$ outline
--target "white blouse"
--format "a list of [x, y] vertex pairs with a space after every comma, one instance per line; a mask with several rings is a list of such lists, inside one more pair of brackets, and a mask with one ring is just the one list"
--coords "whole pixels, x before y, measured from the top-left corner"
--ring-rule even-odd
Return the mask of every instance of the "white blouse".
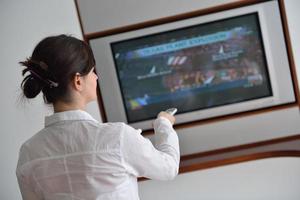
[[68, 200], [107, 200], [112, 199], [123, 200], [139, 200], [138, 196], [137, 177], [143, 177], [160, 180], [172, 180], [178, 173], [180, 156], [179, 151], [178, 137], [170, 122], [162, 116], [154, 121], [155, 139], [155, 148], [150, 140], [141, 135], [141, 130], [137, 130], [123, 123], [99, 123], [86, 112], [78, 110], [57, 113], [45, 118], [45, 128], [39, 132], [23, 144], [20, 150], [19, 160], [16, 172], [23, 199]]

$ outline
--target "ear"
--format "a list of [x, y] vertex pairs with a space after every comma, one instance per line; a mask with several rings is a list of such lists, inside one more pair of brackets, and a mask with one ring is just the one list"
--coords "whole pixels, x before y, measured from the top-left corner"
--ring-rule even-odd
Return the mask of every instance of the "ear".
[[74, 89], [77, 91], [81, 92], [83, 89], [83, 80], [82, 76], [78, 73], [76, 73], [74, 77], [72, 82], [73, 84]]

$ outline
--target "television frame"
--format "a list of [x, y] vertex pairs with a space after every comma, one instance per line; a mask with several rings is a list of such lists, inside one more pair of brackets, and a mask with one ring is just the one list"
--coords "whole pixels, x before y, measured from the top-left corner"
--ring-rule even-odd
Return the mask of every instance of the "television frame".
[[[183, 127], [221, 120], [280, 109], [299, 106], [299, 93], [293, 58], [288, 31], [283, 1], [282, 0], [262, 1], [252, 1], [248, 0], [239, 2], [226, 4], [215, 7], [183, 14], [118, 28], [88, 35], [85, 37], [93, 48], [97, 64], [96, 70], [99, 76], [98, 101], [104, 122], [110, 122], [121, 121], [128, 123], [126, 117], [124, 105], [121, 94], [121, 89], [118, 80], [114, 65], [110, 48], [110, 43], [158, 33], [195, 25], [224, 19], [256, 12], [258, 13], [265, 51], [270, 79], [272, 89], [275, 97], [268, 98], [218, 107], [214, 114], [209, 114], [203, 117], [202, 112], [208, 111], [196, 111], [188, 113], [178, 114], [176, 127]], [[290, 78], [290, 80], [285, 80], [293, 89], [289, 91], [289, 98], [284, 100], [280, 100], [281, 96], [278, 96], [278, 87], [285, 88], [278, 85], [278, 76], [281, 72], [275, 71], [279, 67], [275, 55], [281, 54], [285, 68], [284, 70], [285, 76]], [[153, 119], [140, 122], [129, 124], [136, 128], [140, 128], [144, 130], [152, 129], [152, 123]], [[278, 14], [279, 18], [276, 22], [272, 24], [268, 18], [268, 12], [274, 12]], [[278, 34], [273, 37], [270, 35], [271, 27], [277, 27]], [[282, 51], [272, 50], [272, 46], [284, 47]], [[228, 113], [228, 107], [236, 107]], [[279, 36], [280, 40], [276, 41], [273, 39]], [[97, 46], [102, 46], [100, 52]], [[109, 83], [113, 77], [113, 84]], [[247, 109], [242, 107], [246, 105]], [[101, 58], [98, 57], [101, 53]]]

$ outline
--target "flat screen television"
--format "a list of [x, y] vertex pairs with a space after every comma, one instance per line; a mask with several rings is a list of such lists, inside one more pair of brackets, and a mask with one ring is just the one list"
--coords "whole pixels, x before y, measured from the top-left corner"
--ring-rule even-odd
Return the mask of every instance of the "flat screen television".
[[186, 123], [270, 107], [295, 102], [294, 90], [277, 1], [272, 1], [189, 18], [110, 35], [90, 40], [96, 59], [103, 104], [108, 121], [123, 121], [136, 128], [151, 129], [151, 123], [160, 111], [173, 107], [177, 107], [177, 124]]

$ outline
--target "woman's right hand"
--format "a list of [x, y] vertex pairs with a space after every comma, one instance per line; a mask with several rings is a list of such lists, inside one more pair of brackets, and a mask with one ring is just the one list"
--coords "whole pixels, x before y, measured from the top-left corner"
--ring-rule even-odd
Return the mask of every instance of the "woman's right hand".
[[163, 111], [159, 113], [158, 116], [159, 117], [163, 117], [167, 119], [171, 122], [172, 125], [175, 123], [176, 119], [174, 116], [166, 112]]

